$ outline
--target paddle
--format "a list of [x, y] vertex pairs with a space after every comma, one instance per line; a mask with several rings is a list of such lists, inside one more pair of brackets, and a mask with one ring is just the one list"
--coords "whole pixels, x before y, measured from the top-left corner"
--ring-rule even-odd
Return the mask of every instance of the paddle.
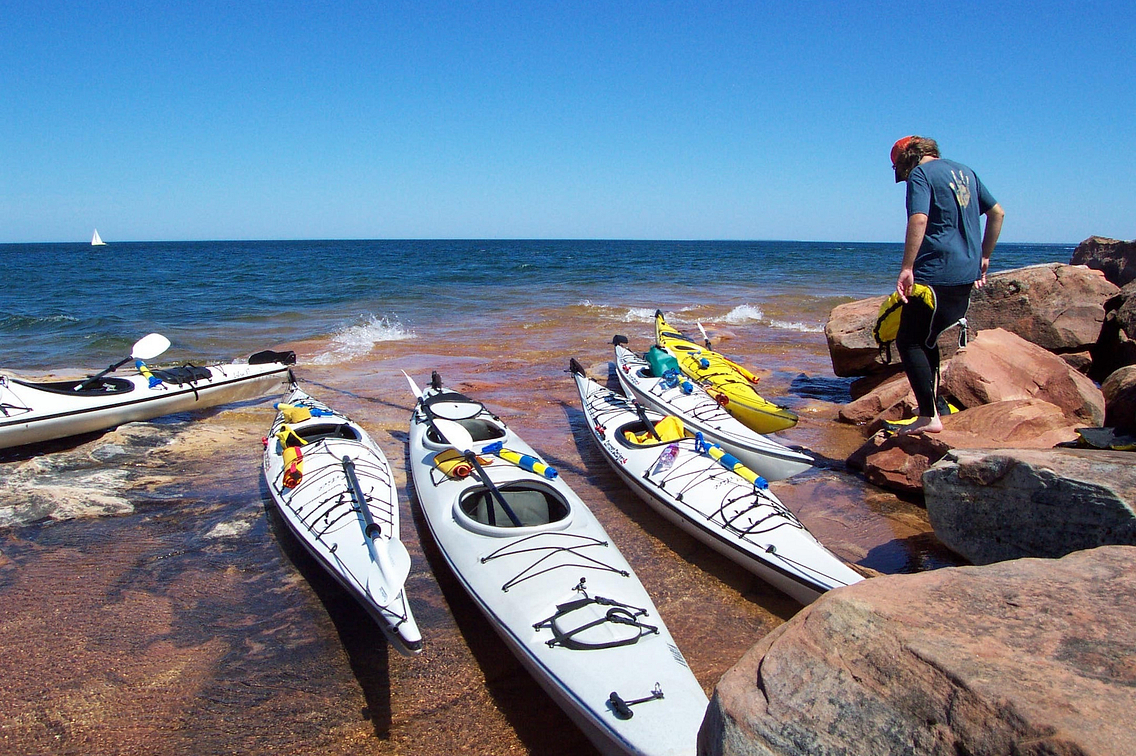
[[347, 456], [342, 456], [341, 461], [345, 475], [363, 518], [365, 541], [372, 558], [366, 581], [366, 589], [382, 605], [388, 604], [399, 594], [410, 571], [410, 556], [401, 541], [391, 535], [384, 549], [377, 541], [381, 535], [381, 529], [374, 521], [357, 477], [353, 460]]
[[711, 341], [708, 335], [701, 322], [697, 322], [697, 325], [704, 339], [704, 342], [707, 349], [712, 349]]
[[[491, 480], [478, 461], [476, 453], [472, 449], [474, 442], [468, 431], [458, 422], [433, 416], [433, 412], [425, 411], [426, 419], [434, 428], [444, 442], [463, 454], [470, 463], [477, 476], [500, 505], [515, 527], [521, 527], [522, 524], [499, 489]], [[424, 397], [420, 389], [405, 371], [403, 372], [419, 404], [423, 403]], [[432, 374], [431, 385], [436, 389], [442, 384], [436, 370]], [[496, 525], [493, 508], [489, 507], [490, 525]]]
[[134, 345], [130, 356], [110, 366], [106, 369], [78, 384], [73, 390], [80, 391], [132, 360], [149, 360], [165, 352], [170, 347], [170, 340], [159, 333], [151, 333], [139, 340]]

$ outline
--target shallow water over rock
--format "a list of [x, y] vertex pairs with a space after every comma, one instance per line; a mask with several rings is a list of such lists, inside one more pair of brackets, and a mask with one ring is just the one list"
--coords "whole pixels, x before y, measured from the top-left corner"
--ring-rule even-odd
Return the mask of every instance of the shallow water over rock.
[[[310, 393], [358, 419], [388, 455], [401, 487], [402, 535], [414, 562], [406, 588], [426, 645], [421, 655], [408, 658], [389, 651], [382, 634], [358, 605], [321, 571], [281, 525], [260, 476], [261, 440], [275, 414], [269, 400], [126, 427], [77, 443], [60, 443], [38, 456], [6, 454], [0, 461], [0, 517], [7, 526], [0, 533], [0, 753], [399, 753], [588, 754], [593, 748], [504, 646], [440, 558], [408, 488], [405, 443], [412, 399], [401, 368], [424, 383], [437, 367], [448, 385], [484, 401], [543, 454], [591, 507], [637, 572], [706, 692], [752, 644], [800, 610], [799, 605], [655, 515], [608, 468], [586, 433], [563, 353], [586, 351], [571, 338], [504, 360], [492, 344], [471, 350], [455, 343], [424, 355], [414, 343], [391, 343], [383, 354], [345, 367], [304, 367], [296, 372]], [[923, 509], [871, 488], [843, 469], [843, 458], [862, 440], [859, 431], [834, 423], [835, 405], [817, 398], [797, 397], [800, 425], [780, 437], [815, 452], [820, 466], [772, 489], [833, 552], [871, 571], [908, 573], [954, 562], [932, 535]], [[771, 396], [786, 391], [797, 374], [787, 370], [767, 376]], [[586, 350], [599, 366], [605, 353], [591, 345]]]

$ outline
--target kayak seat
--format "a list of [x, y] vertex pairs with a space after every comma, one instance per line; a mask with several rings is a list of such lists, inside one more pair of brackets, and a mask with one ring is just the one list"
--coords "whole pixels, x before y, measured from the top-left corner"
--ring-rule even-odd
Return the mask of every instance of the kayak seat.
[[[523, 526], [539, 526], [564, 519], [568, 514], [568, 506], [549, 491], [539, 489], [502, 486], [499, 491]], [[462, 511], [472, 519], [480, 524], [506, 528], [515, 526], [490, 490], [482, 488], [475, 491], [462, 500], [461, 505]]]

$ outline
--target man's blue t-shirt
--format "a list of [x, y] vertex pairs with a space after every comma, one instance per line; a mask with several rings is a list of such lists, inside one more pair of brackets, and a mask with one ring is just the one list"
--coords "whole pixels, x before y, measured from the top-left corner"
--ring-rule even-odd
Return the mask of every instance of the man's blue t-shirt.
[[975, 282], [980, 276], [982, 232], [981, 217], [997, 203], [972, 170], [960, 163], [940, 158], [915, 166], [907, 180], [907, 217], [920, 213], [928, 215], [926, 234], [914, 264], [915, 282], [944, 286], [962, 285]]

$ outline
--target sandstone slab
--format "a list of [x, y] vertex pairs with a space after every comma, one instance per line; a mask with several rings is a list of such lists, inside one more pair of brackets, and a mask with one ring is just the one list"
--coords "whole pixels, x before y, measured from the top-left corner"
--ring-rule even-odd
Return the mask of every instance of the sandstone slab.
[[1136, 588], [1136, 547], [1113, 546], [1078, 552], [1059, 560], [1024, 559], [981, 567], [948, 568], [914, 575], [884, 576], [830, 592], [762, 639], [718, 683], [699, 734], [700, 756], [949, 756], [987, 754], [1128, 756], [1136, 751], [1136, 730], [1131, 723], [1136, 704]]
[[1072, 552], [1107, 544], [1136, 544], [1136, 456], [1130, 452], [1065, 449], [953, 450], [923, 475], [923, 487], [928, 516], [940, 542], [976, 565], [1024, 557], [1060, 557]]

